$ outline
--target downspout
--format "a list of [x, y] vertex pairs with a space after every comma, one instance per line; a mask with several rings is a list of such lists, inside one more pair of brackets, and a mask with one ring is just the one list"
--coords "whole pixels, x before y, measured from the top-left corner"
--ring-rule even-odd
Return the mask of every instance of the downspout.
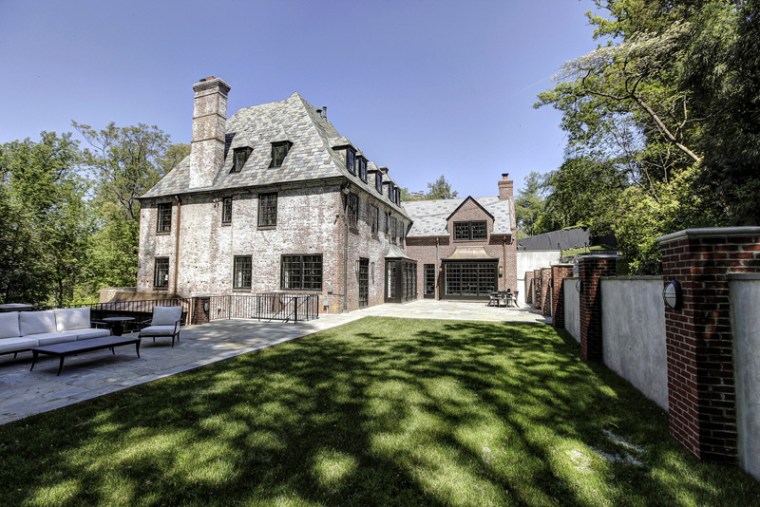
[[436, 265], [435, 263], [436, 269], [436, 282], [439, 282], [434, 284], [435, 297], [436, 301], [440, 299], [439, 289], [438, 287], [440, 283], [440, 278], [439, 255], [439, 248], [440, 238], [436, 237]]
[[349, 226], [347, 216], [348, 195], [341, 191], [341, 195], [343, 200], [344, 241], [343, 286], [343, 313], [347, 312], [348, 270], [348, 246]]
[[175, 196], [175, 200], [177, 207], [177, 212], [176, 231], [174, 240], [175, 246], [174, 256], [175, 262], [175, 266], [173, 274], [173, 295], [178, 296], [177, 289], [178, 291], [178, 282], [179, 260], [179, 254], [180, 250], [179, 246], [181, 221], [181, 199], [179, 196]]
[[504, 238], [502, 242], [503, 248], [503, 255], [502, 259], [503, 265], [503, 285], [502, 290], [508, 290], [507, 283], [507, 253], [506, 238]]

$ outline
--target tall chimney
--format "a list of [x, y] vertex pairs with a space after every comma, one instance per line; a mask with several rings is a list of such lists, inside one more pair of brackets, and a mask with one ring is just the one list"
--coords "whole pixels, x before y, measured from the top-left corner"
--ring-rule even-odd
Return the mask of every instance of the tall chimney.
[[513, 188], [514, 184], [513, 180], [508, 179], [508, 173], [502, 173], [502, 177], [498, 184], [499, 195], [498, 193], [499, 200], [506, 200], [508, 199], [513, 200]]
[[211, 76], [203, 79], [193, 85], [194, 95], [194, 104], [190, 161], [190, 173], [189, 184], [190, 188], [199, 188], [211, 186], [218, 170], [222, 167], [224, 160], [225, 132], [227, 107], [227, 96], [231, 87], [221, 79]]

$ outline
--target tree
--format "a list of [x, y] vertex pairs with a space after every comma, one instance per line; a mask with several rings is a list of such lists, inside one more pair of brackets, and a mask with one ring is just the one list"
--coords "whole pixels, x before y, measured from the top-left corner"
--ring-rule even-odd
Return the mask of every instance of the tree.
[[[641, 273], [656, 270], [658, 253], [653, 239], [678, 228], [760, 222], [760, 207], [756, 206], [754, 197], [760, 189], [760, 177], [755, 169], [760, 165], [760, 129], [758, 125], [760, 61], [760, 29], [758, 25], [758, 0], [742, 1], [720, 0], [594, 0], [598, 8], [606, 10], [609, 16], [589, 15], [596, 28], [595, 37], [604, 41], [596, 50], [565, 65], [555, 88], [539, 95], [538, 106], [550, 104], [563, 113], [562, 127], [568, 132], [567, 159], [593, 161], [622, 176], [623, 189], [614, 181], [609, 199], [592, 201], [599, 207], [593, 210], [616, 234], [634, 269]], [[555, 178], [550, 190], [571, 216], [576, 202], [558, 195], [572, 195], [575, 178]], [[554, 207], [554, 219], [560, 210]]]
[[91, 248], [90, 279], [92, 293], [104, 286], [132, 286], [136, 281], [139, 241], [139, 202], [137, 198], [155, 185], [164, 174], [170, 170], [189, 153], [188, 145], [171, 145], [169, 136], [155, 126], [140, 124], [136, 126], [118, 127], [113, 123], [98, 131], [89, 126], [73, 122], [74, 126], [86, 140], [91, 147], [84, 150], [84, 160], [94, 184], [93, 205], [99, 217], [98, 230], [91, 237]]
[[544, 211], [544, 200], [541, 194], [543, 185], [542, 177], [539, 173], [532, 171], [525, 180], [524, 187], [518, 192], [518, 196], [515, 200], [515, 210], [518, 229], [521, 234], [528, 236], [532, 236], [537, 233], [535, 229], [535, 225]]
[[71, 140], [70, 133], [59, 136], [54, 133], [42, 132], [40, 142], [34, 142], [29, 139], [0, 145], [0, 172], [3, 184], [0, 194], [0, 210], [4, 219], [0, 228], [0, 300], [62, 305], [72, 301], [88, 257], [87, 240], [93, 227], [84, 198], [87, 191], [86, 181], [77, 173], [80, 156], [77, 143]]
[[453, 199], [457, 197], [458, 193], [457, 191], [453, 191], [450, 184], [442, 174], [436, 181], [427, 184], [428, 188], [428, 191], [426, 195], [426, 199]]

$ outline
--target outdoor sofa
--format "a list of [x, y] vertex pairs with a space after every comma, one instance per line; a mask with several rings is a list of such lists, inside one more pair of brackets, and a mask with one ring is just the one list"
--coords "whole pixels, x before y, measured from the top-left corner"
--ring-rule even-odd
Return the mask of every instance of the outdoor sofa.
[[91, 328], [90, 313], [90, 308], [77, 308], [75, 309], [59, 309], [43, 311], [31, 311], [0, 313], [0, 354], [15, 353], [29, 350], [35, 347], [65, 342], [108, 336], [111, 332], [107, 329], [99, 329]]

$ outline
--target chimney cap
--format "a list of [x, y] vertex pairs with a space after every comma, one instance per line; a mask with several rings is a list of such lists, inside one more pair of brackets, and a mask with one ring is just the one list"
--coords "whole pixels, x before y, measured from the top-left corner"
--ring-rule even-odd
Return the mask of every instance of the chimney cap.
[[508, 179], [509, 173], [502, 173], [502, 177], [505, 181], [506, 180]]

